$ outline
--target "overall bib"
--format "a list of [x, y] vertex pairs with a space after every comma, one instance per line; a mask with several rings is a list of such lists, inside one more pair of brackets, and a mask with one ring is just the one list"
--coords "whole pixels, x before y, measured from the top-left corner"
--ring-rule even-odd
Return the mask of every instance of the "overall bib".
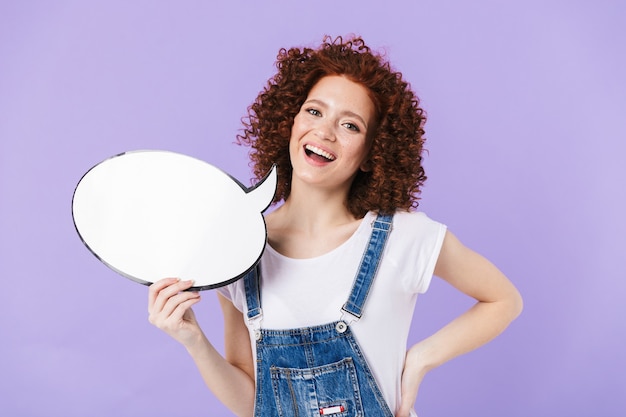
[[373, 223], [373, 229], [347, 302], [343, 306], [340, 320], [319, 326], [284, 330], [261, 329], [262, 312], [259, 285], [259, 268], [253, 269], [244, 279], [248, 311], [247, 317], [255, 332], [257, 363], [257, 373], [255, 407], [255, 417], [317, 417], [327, 415], [337, 417], [393, 417], [373, 376], [349, 325], [361, 317], [367, 296], [374, 279], [385, 244], [392, 225], [392, 216], [379, 215]]

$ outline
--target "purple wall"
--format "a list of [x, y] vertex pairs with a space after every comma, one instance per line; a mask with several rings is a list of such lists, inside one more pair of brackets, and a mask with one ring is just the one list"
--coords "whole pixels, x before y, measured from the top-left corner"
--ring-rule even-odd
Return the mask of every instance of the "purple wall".
[[[318, 43], [323, 34], [360, 33], [375, 49], [385, 48], [390, 59], [413, 85], [429, 114], [427, 171], [429, 178], [421, 206], [430, 216], [448, 224], [462, 240], [500, 265], [525, 295], [525, 312], [501, 338], [430, 373], [421, 388], [416, 408], [422, 416], [623, 416], [626, 411], [626, 315], [625, 214], [626, 60], [626, 6], [610, 1], [386, 1], [329, 1], [133, 2], [5, 1], [0, 1], [0, 382], [0, 414], [10, 416], [229, 416], [205, 388], [184, 349], [147, 323], [147, 289], [112, 273], [83, 247], [74, 230], [70, 210], [72, 192], [81, 175], [96, 162], [121, 151], [147, 148], [172, 150], [193, 155], [221, 167], [246, 183], [250, 177], [245, 150], [232, 144], [244, 111], [273, 71], [274, 56], [281, 46]], [[437, 279], [417, 305], [412, 342], [425, 336], [471, 304]], [[208, 292], [197, 313], [212, 341], [222, 347], [221, 317], [214, 295]]]

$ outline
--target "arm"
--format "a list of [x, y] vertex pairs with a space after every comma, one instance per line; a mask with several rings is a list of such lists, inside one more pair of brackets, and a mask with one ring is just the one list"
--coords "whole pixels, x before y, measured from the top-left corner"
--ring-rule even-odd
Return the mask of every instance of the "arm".
[[222, 357], [208, 340], [198, 325], [191, 306], [200, 301], [200, 294], [183, 290], [192, 287], [192, 282], [168, 278], [153, 284], [149, 291], [149, 321], [185, 346], [197, 366], [204, 381], [217, 398], [238, 416], [249, 416], [253, 414], [255, 390], [254, 371], [249, 336], [241, 313], [227, 300], [220, 296], [220, 303], [224, 314], [226, 358]]
[[451, 232], [447, 231], [435, 269], [435, 274], [449, 283], [455, 288], [477, 300], [475, 305], [431, 336], [411, 347], [407, 353], [404, 371], [402, 378], [402, 397], [401, 406], [396, 415], [400, 417], [408, 416], [415, 401], [420, 383], [427, 372], [456, 357], [475, 349], [496, 337], [522, 312], [522, 300], [520, 294], [510, 281], [488, 260], [466, 247]]

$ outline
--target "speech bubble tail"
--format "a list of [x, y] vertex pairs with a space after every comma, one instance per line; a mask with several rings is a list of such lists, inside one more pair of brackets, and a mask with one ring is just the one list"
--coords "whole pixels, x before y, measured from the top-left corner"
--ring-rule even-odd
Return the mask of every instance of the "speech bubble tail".
[[276, 192], [277, 184], [277, 166], [274, 164], [268, 174], [252, 187], [248, 188], [246, 192], [248, 197], [246, 201], [251, 207], [255, 207], [259, 212], [265, 211], [271, 204]]

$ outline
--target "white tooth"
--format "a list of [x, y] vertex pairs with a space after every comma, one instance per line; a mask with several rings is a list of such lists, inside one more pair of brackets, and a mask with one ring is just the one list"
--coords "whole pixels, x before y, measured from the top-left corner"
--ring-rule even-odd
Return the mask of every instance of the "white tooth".
[[334, 157], [329, 153], [323, 150], [312, 145], [306, 145], [306, 149], [307, 149], [313, 152], [330, 160], [334, 160]]

